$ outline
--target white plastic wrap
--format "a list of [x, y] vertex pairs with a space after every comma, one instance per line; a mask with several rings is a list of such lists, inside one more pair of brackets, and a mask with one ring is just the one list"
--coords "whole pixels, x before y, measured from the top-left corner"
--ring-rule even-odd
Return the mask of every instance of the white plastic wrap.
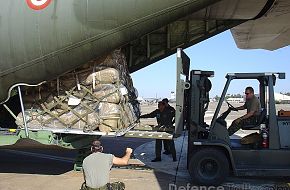
[[[119, 74], [118, 70], [117, 70], [113, 68], [108, 68], [103, 70], [90, 74], [83, 83], [86, 85], [91, 85], [93, 82], [94, 80], [96, 83], [96, 85], [101, 84], [114, 84], [118, 82], [119, 82]], [[95, 77], [95, 80], [92, 79]]]
[[96, 86], [94, 90], [94, 94], [97, 99], [103, 102], [115, 103], [116, 104], [120, 103], [122, 96], [122, 95], [119, 88], [112, 84], [100, 84]]

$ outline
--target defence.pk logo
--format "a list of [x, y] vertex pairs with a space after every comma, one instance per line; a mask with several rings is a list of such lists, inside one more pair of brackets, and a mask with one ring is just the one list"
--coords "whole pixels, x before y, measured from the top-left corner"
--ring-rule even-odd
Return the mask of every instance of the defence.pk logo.
[[50, 4], [52, 0], [26, 0], [27, 3], [30, 8], [36, 10], [41, 10], [45, 8]]

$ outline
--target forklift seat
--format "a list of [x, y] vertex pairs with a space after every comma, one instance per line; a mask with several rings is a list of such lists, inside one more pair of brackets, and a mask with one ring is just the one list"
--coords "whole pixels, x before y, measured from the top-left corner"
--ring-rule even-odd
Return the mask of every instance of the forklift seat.
[[250, 125], [242, 126], [243, 131], [244, 130], [249, 130], [251, 129], [256, 130], [261, 128], [259, 127], [260, 125], [261, 124], [266, 120], [267, 110], [264, 108], [262, 108], [262, 110], [257, 120], [257, 123], [253, 125]]

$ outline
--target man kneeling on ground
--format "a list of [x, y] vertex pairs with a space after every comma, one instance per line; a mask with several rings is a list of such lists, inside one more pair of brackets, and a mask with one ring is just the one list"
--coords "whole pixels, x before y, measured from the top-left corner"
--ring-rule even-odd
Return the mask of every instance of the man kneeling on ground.
[[125, 185], [123, 182], [119, 182], [109, 183], [109, 173], [111, 168], [113, 164], [116, 165], [128, 165], [128, 162], [133, 151], [131, 148], [127, 148], [125, 156], [121, 158], [120, 158], [113, 156], [115, 155], [102, 153], [103, 152], [103, 148], [100, 141], [96, 140], [94, 140], [91, 145], [91, 154], [84, 159], [83, 162], [83, 173], [85, 182], [82, 185], [81, 190], [123, 190], [125, 189]]

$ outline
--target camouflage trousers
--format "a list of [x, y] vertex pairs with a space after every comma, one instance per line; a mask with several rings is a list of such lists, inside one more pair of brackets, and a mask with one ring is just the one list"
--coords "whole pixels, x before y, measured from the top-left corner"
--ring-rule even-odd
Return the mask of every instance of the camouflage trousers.
[[250, 117], [246, 119], [241, 120], [240, 118], [235, 119], [232, 123], [230, 127], [228, 129], [229, 136], [233, 135], [236, 132], [244, 126], [249, 125], [253, 125], [257, 123], [257, 117], [255, 116], [251, 116], [253, 117]]
[[109, 183], [104, 186], [98, 188], [94, 188], [88, 187], [86, 186], [85, 181], [82, 185], [80, 190], [124, 190], [125, 188], [125, 184], [123, 182], [119, 182]]

